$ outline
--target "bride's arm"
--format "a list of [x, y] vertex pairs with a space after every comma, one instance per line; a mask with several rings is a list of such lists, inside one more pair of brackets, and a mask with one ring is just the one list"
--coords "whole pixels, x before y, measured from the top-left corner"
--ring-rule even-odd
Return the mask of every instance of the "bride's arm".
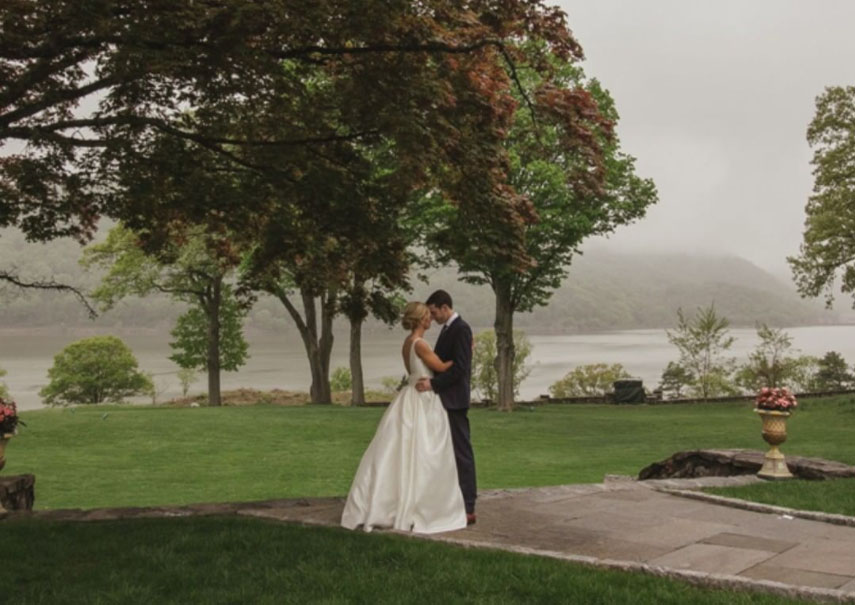
[[430, 347], [423, 340], [418, 340], [415, 344], [417, 354], [432, 371], [437, 372], [443, 372], [447, 370], [453, 365], [453, 361], [442, 362]]

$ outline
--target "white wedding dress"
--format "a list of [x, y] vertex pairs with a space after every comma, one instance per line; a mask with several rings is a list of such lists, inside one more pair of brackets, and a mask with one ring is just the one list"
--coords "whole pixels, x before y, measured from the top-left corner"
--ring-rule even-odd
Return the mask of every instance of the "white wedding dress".
[[467, 523], [463, 498], [459, 487], [455, 460], [447, 415], [437, 394], [432, 391], [419, 393], [414, 386], [420, 377], [432, 377], [433, 373], [416, 354], [414, 341], [410, 347], [408, 384], [398, 393], [383, 415], [373, 438], [363, 456], [353, 481], [342, 516], [341, 525], [352, 530], [361, 525], [366, 532], [374, 528], [390, 528], [421, 533], [435, 533], [465, 528]]

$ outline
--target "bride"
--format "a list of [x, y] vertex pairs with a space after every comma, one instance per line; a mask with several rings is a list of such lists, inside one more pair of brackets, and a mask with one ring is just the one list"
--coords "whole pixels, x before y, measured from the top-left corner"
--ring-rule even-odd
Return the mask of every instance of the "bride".
[[432, 377], [433, 373], [447, 370], [453, 362], [442, 362], [422, 336], [432, 323], [428, 306], [419, 302], [409, 302], [405, 308], [401, 325], [412, 332], [403, 343], [402, 353], [404, 364], [408, 372], [408, 385], [401, 389], [382, 417], [374, 436], [363, 456], [353, 481], [342, 516], [341, 525], [351, 530], [361, 525], [366, 532], [374, 528], [390, 528], [421, 533], [435, 533], [465, 528], [467, 523], [463, 499], [459, 486], [447, 414], [437, 394], [432, 391], [418, 392], [414, 386], [420, 377]]

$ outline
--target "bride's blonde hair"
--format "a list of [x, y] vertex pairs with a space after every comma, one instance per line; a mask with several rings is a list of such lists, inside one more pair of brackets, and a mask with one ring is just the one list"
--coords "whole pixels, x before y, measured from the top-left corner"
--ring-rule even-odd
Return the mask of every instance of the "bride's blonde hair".
[[408, 302], [404, 309], [402, 317], [402, 325], [405, 329], [412, 330], [419, 325], [419, 324], [430, 311], [426, 304], [416, 301]]

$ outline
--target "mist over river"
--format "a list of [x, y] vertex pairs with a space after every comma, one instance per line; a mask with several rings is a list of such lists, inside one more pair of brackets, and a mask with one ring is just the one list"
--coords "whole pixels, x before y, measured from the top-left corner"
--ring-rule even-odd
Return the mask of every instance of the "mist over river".
[[[179, 396], [181, 387], [176, 374], [177, 366], [167, 358], [171, 353], [168, 333], [139, 331], [127, 332], [106, 329], [65, 331], [44, 329], [0, 328], [0, 366], [9, 372], [3, 379], [22, 410], [40, 408], [42, 404], [38, 392], [47, 382], [47, 372], [56, 354], [73, 341], [96, 334], [112, 333], [120, 336], [135, 354], [142, 370], [153, 374], [160, 401]], [[646, 329], [577, 334], [553, 334], [527, 333], [533, 349], [529, 361], [532, 371], [521, 387], [521, 399], [530, 400], [548, 392], [548, 387], [575, 366], [597, 362], [620, 363], [650, 389], [656, 385], [666, 364], [678, 357], [676, 348], [668, 342], [665, 331], [661, 329]], [[222, 373], [222, 389], [227, 390], [243, 387], [265, 390], [276, 388], [298, 391], [308, 391], [310, 380], [309, 368], [301, 340], [296, 334], [248, 333], [250, 359], [238, 372]], [[401, 377], [404, 371], [400, 355], [400, 347], [404, 334], [401, 329], [366, 333], [363, 337], [363, 361], [366, 383], [369, 388], [379, 388], [383, 377]], [[804, 354], [820, 356], [831, 350], [841, 353], [851, 366], [855, 361], [855, 325], [831, 326], [788, 327], [784, 330], [793, 338], [793, 348]], [[742, 364], [758, 342], [755, 329], [731, 329], [730, 334], [736, 338], [730, 354]], [[343, 334], [336, 338], [330, 368], [348, 365], [348, 336]], [[191, 393], [203, 392], [207, 386], [202, 373], [191, 387]], [[435, 326], [426, 334], [429, 341], [434, 343], [439, 331]], [[149, 397], [137, 401], [150, 401]]]

